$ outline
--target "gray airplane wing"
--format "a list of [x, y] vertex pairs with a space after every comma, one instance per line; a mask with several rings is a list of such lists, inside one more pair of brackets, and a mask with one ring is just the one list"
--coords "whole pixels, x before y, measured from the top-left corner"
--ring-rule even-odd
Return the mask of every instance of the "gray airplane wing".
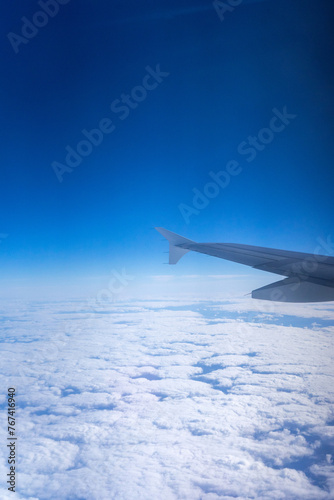
[[287, 278], [253, 291], [251, 297], [259, 299], [284, 302], [311, 302], [334, 301], [334, 257], [288, 251], [231, 243], [198, 243], [176, 234], [163, 228], [156, 228], [169, 242], [169, 264], [176, 264], [185, 253], [193, 251], [240, 263], [261, 270], [284, 276]]

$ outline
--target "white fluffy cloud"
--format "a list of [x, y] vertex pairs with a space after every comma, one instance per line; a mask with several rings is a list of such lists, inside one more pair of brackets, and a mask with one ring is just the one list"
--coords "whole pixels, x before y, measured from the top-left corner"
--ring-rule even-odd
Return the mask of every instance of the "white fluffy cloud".
[[[334, 468], [332, 456], [334, 439], [333, 329], [334, 307], [330, 305], [304, 305], [274, 304], [245, 300], [218, 302], [188, 301], [177, 302], [151, 300], [115, 304], [93, 315], [83, 303], [7, 304], [2, 320], [5, 332], [2, 339], [1, 368], [2, 387], [16, 386], [18, 402], [18, 499], [168, 499], [330, 499], [334, 498]], [[2, 445], [1, 478], [7, 474], [6, 451]], [[0, 493], [4, 499], [13, 497], [3, 488]], [[5, 398], [3, 394], [0, 402], [4, 410]], [[6, 435], [2, 419], [2, 436]]]

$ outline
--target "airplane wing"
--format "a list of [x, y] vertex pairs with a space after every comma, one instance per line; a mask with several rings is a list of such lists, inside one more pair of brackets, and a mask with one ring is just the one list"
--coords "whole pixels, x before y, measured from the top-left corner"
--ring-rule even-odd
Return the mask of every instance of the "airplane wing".
[[285, 279], [252, 291], [252, 298], [284, 302], [311, 302], [334, 301], [334, 257], [260, 247], [240, 244], [226, 243], [198, 243], [176, 234], [163, 228], [158, 227], [155, 229], [169, 241], [169, 264], [176, 264], [185, 253], [193, 251], [240, 263], [261, 270], [284, 276]]

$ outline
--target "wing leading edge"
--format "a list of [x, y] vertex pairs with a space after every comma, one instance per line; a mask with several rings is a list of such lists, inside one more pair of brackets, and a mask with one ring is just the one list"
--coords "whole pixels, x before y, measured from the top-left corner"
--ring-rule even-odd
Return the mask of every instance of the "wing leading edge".
[[193, 251], [243, 264], [261, 270], [284, 276], [287, 278], [277, 282], [258, 289], [252, 292], [252, 297], [258, 299], [285, 302], [311, 302], [334, 301], [334, 257], [318, 255], [238, 244], [226, 243], [198, 243], [183, 237], [165, 229], [159, 227], [155, 229], [169, 241], [169, 264], [176, 264], [185, 253]]

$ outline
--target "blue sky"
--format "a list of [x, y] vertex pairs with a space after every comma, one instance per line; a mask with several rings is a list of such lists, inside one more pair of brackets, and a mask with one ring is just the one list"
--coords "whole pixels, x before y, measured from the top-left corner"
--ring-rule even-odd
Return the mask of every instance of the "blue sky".
[[[21, 0], [5, 6], [2, 20], [1, 125], [2, 134], [1, 233], [9, 235], [1, 240], [2, 287], [4, 291], [14, 282], [36, 287], [42, 284], [105, 275], [112, 269], [124, 268], [137, 275], [166, 274], [245, 273], [245, 268], [199, 256], [188, 256], [175, 268], [164, 267], [166, 246], [152, 227], [163, 226], [195, 240], [235, 242], [313, 252], [319, 237], [326, 239], [332, 233], [333, 207], [332, 131], [333, 127], [333, 37], [330, 32], [334, 13], [331, 1], [284, 1], [242, 2], [221, 21], [211, 2], [195, 1], [91, 2], [68, 2], [30, 39], [18, 44], [16, 53], [7, 33], [21, 34], [24, 15], [30, 22], [41, 8], [37, 2]], [[191, 207], [194, 188], [202, 192], [210, 178], [209, 173], [224, 170], [229, 159], [237, 161], [243, 170], [187, 223], [179, 209], [181, 202]], [[105, 117], [111, 120], [114, 128], [71, 173], [65, 173], [60, 183], [51, 165], [56, 161], [64, 164], [67, 146], [75, 148], [84, 138], [82, 131], [95, 129]], [[281, 132], [276, 132], [251, 163], [237, 151], [239, 145], [270, 125], [274, 108], [282, 112], [284, 107], [296, 117]], [[111, 110], [110, 105], [133, 91], [140, 100], [122, 121], [122, 115]], [[145, 96], [135, 89], [158, 64], [165, 75]]]

